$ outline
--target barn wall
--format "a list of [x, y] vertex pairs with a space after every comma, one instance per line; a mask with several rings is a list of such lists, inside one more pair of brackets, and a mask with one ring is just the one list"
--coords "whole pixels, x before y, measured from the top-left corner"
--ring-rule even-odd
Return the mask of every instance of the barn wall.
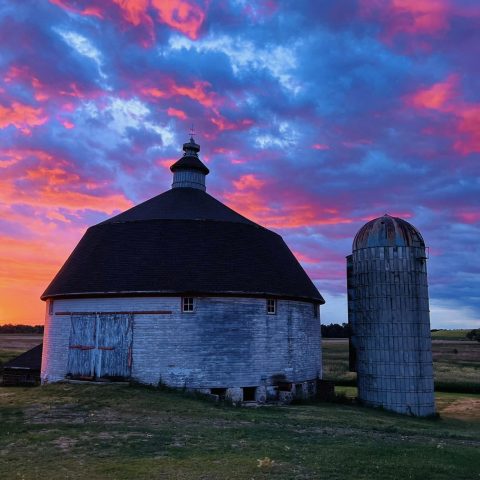
[[132, 378], [143, 383], [156, 384], [160, 382], [175, 387], [199, 388], [255, 386], [274, 383], [273, 376], [284, 376], [286, 381], [297, 382], [314, 379], [321, 375], [320, 319], [314, 316], [312, 303], [277, 300], [277, 314], [271, 315], [266, 314], [266, 300], [247, 298], [195, 298], [195, 311], [191, 313], [181, 313], [181, 299], [177, 297], [142, 297], [138, 298], [69, 299], [54, 301], [54, 315], [47, 315], [45, 339], [47, 347], [42, 367], [42, 380], [54, 381], [65, 378], [71, 317], [67, 315], [55, 315], [55, 312], [171, 311], [171, 314], [135, 314], [133, 322], [132, 369]]
[[55, 382], [64, 379], [66, 373], [68, 359], [70, 328], [70, 317], [57, 316], [48, 314], [49, 306], [47, 301], [46, 309], [43, 343], [41, 377], [42, 382]]

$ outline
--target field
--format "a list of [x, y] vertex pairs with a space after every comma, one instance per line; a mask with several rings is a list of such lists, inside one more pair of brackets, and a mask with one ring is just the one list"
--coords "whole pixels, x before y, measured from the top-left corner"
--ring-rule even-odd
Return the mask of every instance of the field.
[[31, 334], [0, 334], [0, 367], [9, 360], [34, 347], [42, 342], [43, 335]]
[[[346, 479], [469, 479], [478, 478], [478, 453], [480, 446], [480, 420], [457, 413], [449, 415], [448, 411], [439, 419], [416, 419], [350, 405], [317, 403], [284, 407], [240, 408], [216, 405], [178, 393], [135, 386], [125, 387], [112, 385], [100, 386], [60, 384], [38, 388], [0, 388], [0, 470], [2, 480], [19, 479], [211, 479]], [[475, 397], [463, 396], [464, 400], [475, 402]]]
[[[456, 392], [475, 393], [480, 393], [480, 343], [466, 340], [433, 340], [432, 344], [435, 378], [435, 390]], [[348, 339], [323, 339], [323, 351], [324, 379], [331, 380], [340, 385], [355, 385], [356, 374], [348, 371]]]
[[438, 330], [432, 333], [432, 339], [437, 340], [449, 340], [464, 341], [468, 341], [466, 334], [471, 330], [465, 329], [452, 329], [450, 330]]
[[[342, 479], [395, 480], [400, 478], [424, 480], [469, 479], [480, 478], [478, 455], [480, 447], [480, 396], [470, 393], [437, 392], [436, 399], [439, 418], [418, 419], [360, 407], [352, 402], [357, 390], [351, 386], [337, 386], [337, 403], [308, 403], [283, 407], [239, 408], [215, 404], [183, 393], [137, 386], [57, 384], [38, 388], [0, 387], [0, 476], [1, 480], [84, 479], [94, 480], [151, 479], [257, 480], [264, 479]], [[478, 385], [479, 343], [461, 342], [464, 347], [443, 340], [434, 344], [435, 370], [450, 382], [466, 383], [454, 376], [470, 371], [478, 374], [466, 382]], [[326, 374], [349, 383], [355, 378], [345, 370], [349, 367], [347, 342], [343, 340], [326, 340], [323, 345]], [[0, 351], [13, 354], [20, 346], [6, 350], [0, 337]], [[37, 339], [24, 339], [29, 345]], [[451, 368], [442, 372], [444, 365]]]

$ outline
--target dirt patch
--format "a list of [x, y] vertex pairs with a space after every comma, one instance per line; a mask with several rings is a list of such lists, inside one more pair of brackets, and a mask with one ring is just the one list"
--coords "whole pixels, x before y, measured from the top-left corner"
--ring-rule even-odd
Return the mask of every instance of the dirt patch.
[[472, 419], [480, 419], [480, 397], [479, 399], [468, 397], [470, 398], [461, 398], [456, 400], [441, 411], [442, 416], [446, 416], [451, 417], [465, 419], [465, 418]]

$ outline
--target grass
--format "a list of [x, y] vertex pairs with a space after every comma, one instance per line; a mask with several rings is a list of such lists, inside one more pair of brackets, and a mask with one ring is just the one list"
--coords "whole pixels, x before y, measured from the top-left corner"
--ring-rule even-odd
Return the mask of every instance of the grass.
[[[203, 400], [193, 399], [179, 392], [136, 386], [125, 387], [112, 385], [101, 386], [57, 384], [36, 388], [0, 388], [0, 476], [1, 480], [58, 479], [203, 479], [207, 480], [278, 479], [308, 479], [327, 478], [331, 480], [348, 478], [393, 480], [398, 478], [428, 480], [478, 478], [478, 450], [480, 446], [480, 395], [437, 392], [436, 401], [440, 419], [417, 419], [357, 406], [350, 401], [357, 395], [354, 386], [336, 386], [336, 392], [346, 403], [313, 403], [287, 407], [239, 408], [214, 405]], [[479, 386], [480, 343], [443, 341], [434, 341], [433, 347], [437, 384], [443, 381], [453, 388], [466, 382]], [[324, 343], [325, 376], [346, 384], [354, 382], [356, 376], [348, 371], [348, 341], [326, 339]], [[26, 350], [15, 348], [5, 349], [0, 338], [0, 362]]]
[[[435, 379], [435, 390], [444, 391], [474, 393], [480, 393], [480, 343], [468, 341], [433, 340], [432, 345]], [[323, 353], [324, 379], [333, 380], [338, 385], [347, 385], [354, 386], [356, 382], [356, 373], [349, 372], [348, 357], [348, 339], [323, 339], [322, 345]]]
[[194, 400], [179, 393], [134, 386], [129, 387], [58, 384], [35, 388], [0, 388], [0, 469], [2, 480], [19, 479], [173, 479], [340, 479], [347, 478], [370, 479], [472, 479], [478, 477], [478, 449], [480, 445], [480, 422], [474, 418], [462, 419], [446, 416], [439, 419], [417, 419], [351, 405], [317, 403], [284, 407], [266, 407], [254, 409], [219, 406], [200, 400]]
[[468, 341], [466, 335], [471, 329], [452, 329], [448, 330], [439, 330], [432, 333], [432, 339], [447, 340]]
[[25, 351], [24, 349], [0, 349], [0, 368], [8, 361], [16, 357]]

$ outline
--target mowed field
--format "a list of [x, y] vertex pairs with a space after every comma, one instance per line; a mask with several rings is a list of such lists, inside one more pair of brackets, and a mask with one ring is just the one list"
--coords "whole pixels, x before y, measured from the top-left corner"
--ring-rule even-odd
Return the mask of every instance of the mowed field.
[[[402, 479], [435, 480], [479, 478], [480, 424], [480, 396], [472, 393], [437, 392], [436, 399], [440, 417], [429, 419], [413, 418], [361, 407], [351, 402], [357, 390], [350, 386], [337, 386], [337, 403], [309, 403], [281, 407], [239, 408], [211, 403], [184, 393], [138, 386], [58, 384], [35, 388], [0, 387], [0, 479], [91, 479], [202, 479], [206, 480], [289, 479], [346, 479], [391, 480]], [[348, 343], [343, 340], [324, 340], [324, 359], [327, 376], [353, 380], [348, 372]], [[451, 363], [450, 356], [464, 356], [455, 365], [457, 375], [469, 362], [478, 374], [478, 343], [466, 342], [467, 350], [460, 353], [457, 346], [434, 342], [436, 366]], [[6, 349], [0, 336], [0, 351], [14, 353], [14, 348]], [[24, 341], [34, 343], [38, 338]]]

